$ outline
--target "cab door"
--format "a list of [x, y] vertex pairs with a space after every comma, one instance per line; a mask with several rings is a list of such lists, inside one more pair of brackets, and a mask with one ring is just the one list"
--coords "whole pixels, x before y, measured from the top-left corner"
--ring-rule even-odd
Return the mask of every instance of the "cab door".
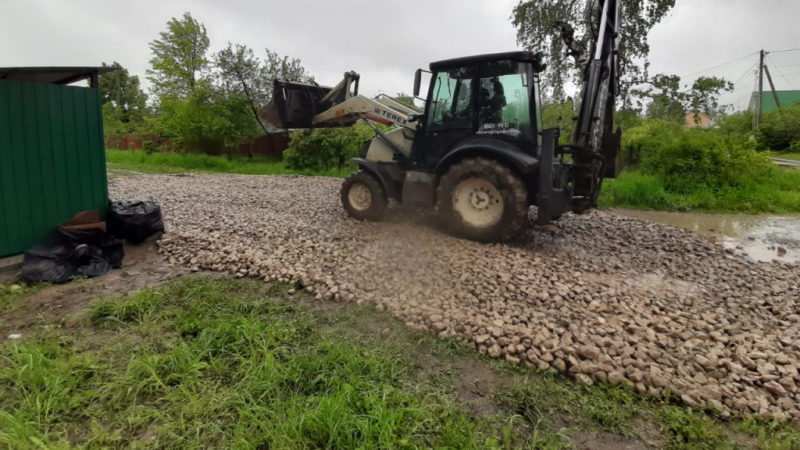
[[476, 115], [477, 93], [475, 88], [477, 84], [477, 71], [475, 67], [463, 67], [456, 69], [434, 73], [434, 80], [426, 107], [425, 123], [421, 134], [415, 141], [413, 156], [416, 163], [423, 167], [432, 167], [440, 160], [455, 143], [474, 134], [476, 126]]

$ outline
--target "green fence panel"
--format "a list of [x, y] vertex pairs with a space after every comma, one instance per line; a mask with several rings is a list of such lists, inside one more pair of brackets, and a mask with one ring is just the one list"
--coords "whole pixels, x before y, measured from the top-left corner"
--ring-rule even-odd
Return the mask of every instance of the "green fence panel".
[[19, 253], [44, 240], [58, 224], [85, 210], [99, 210], [104, 217], [108, 205], [107, 182], [103, 136], [100, 92], [95, 89], [79, 87], [5, 81], [0, 80], [0, 256]]

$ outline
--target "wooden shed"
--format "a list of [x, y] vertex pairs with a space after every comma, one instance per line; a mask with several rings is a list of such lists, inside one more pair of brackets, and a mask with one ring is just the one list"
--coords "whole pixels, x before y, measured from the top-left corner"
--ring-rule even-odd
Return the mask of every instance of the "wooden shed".
[[[0, 256], [19, 253], [44, 240], [57, 225], [82, 210], [100, 210], [104, 216], [108, 206], [107, 182], [101, 108], [102, 98], [97, 86], [98, 75], [115, 69], [100, 67], [29, 67], [25, 68], [0, 68]], [[67, 86], [72, 83], [90, 79], [90, 87]]]

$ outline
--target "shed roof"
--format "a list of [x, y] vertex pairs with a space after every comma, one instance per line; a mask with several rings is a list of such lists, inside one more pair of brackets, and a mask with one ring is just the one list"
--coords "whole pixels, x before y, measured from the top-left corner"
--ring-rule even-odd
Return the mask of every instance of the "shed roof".
[[97, 75], [117, 70], [113, 67], [9, 67], [5, 68], [0, 68], [0, 79], [4, 80], [15, 81], [43, 83], [64, 85], [87, 79], [96, 80]]
[[[787, 107], [791, 106], [795, 103], [800, 101], [800, 90], [778, 90], [776, 93], [782, 107]], [[762, 111], [765, 112], [776, 110], [777, 106], [771, 91], [765, 90], [763, 93], [763, 100]], [[753, 92], [747, 109], [754, 110], [757, 104], [758, 92]]]

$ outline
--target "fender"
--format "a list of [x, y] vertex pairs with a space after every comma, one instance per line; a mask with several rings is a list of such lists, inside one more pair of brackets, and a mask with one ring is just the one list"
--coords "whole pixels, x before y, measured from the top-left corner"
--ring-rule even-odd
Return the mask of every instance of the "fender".
[[379, 166], [376, 162], [368, 160], [364, 158], [352, 158], [350, 161], [364, 171], [369, 173], [375, 177], [379, 182], [384, 191], [389, 198], [397, 199], [398, 195], [392, 187], [389, 176]]
[[521, 151], [517, 146], [502, 140], [484, 137], [476, 137], [465, 141], [458, 144], [443, 157], [437, 164], [434, 171], [438, 174], [442, 173], [454, 162], [464, 157], [479, 156], [483, 156], [494, 157], [500, 161], [510, 165], [514, 169], [524, 175], [532, 174], [537, 170], [539, 163], [537, 158]]

